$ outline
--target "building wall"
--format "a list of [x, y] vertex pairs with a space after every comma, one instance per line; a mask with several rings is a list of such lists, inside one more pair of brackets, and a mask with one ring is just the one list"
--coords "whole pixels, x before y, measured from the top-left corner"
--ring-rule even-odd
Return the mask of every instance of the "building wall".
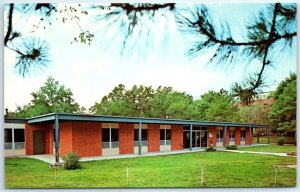
[[83, 157], [92, 156], [101, 156], [102, 154], [102, 134], [101, 123], [99, 122], [72, 122], [72, 140], [73, 152], [75, 152], [79, 154], [79, 156]]
[[160, 125], [158, 124], [149, 124], [148, 127], [148, 152], [156, 152], [160, 151]]
[[119, 123], [119, 153], [122, 154], [133, 154], [134, 152], [134, 128], [132, 123]]
[[73, 147], [72, 138], [72, 122], [62, 122], [60, 123], [59, 124], [59, 129], [60, 141], [59, 146], [60, 152], [59, 150], [60, 156], [63, 156], [69, 152], [73, 152], [73, 150], [72, 145]]
[[[249, 142], [250, 130], [249, 128], [246, 128], [245, 142], [245, 145], [249, 145]], [[251, 139], [250, 144], [252, 144], [252, 133], [251, 135]]]
[[52, 132], [53, 126], [49, 124], [43, 124], [39, 123], [31, 124], [26, 123], [25, 126], [25, 147], [26, 155], [33, 155], [34, 150], [33, 149], [33, 131], [36, 130], [45, 130], [45, 150], [46, 154], [52, 154], [52, 147], [53, 149], [52, 140], [53, 139], [52, 136], [53, 136]]
[[241, 130], [240, 127], [236, 127], [235, 130], [235, 145], [240, 145], [241, 134]]
[[179, 150], [183, 149], [183, 126], [181, 125], [171, 125], [171, 150]]
[[[215, 127], [208, 127], [208, 146], [209, 148], [212, 143], [215, 148], [217, 144], [217, 128]], [[212, 134], [212, 137], [209, 137], [210, 134]]]

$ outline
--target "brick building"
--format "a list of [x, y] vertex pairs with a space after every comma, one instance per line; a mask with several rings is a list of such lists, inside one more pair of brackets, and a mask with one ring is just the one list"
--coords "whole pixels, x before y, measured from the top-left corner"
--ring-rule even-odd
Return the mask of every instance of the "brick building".
[[223, 147], [227, 145], [251, 145], [252, 141], [253, 128], [264, 128], [268, 129], [268, 125], [260, 125], [240, 123], [220, 122], [214, 122], [186, 120], [147, 118], [123, 117], [90, 115], [59, 113], [53, 113], [24, 120], [25, 126], [25, 143], [26, 155], [43, 154], [54, 154], [58, 163], [59, 157], [69, 152], [77, 152], [81, 157], [96, 156], [109, 156], [123, 154], [141, 154], [151, 152], [169, 151], [178, 150], [192, 150], [196, 148], [204, 148], [213, 145], [216, 147]]

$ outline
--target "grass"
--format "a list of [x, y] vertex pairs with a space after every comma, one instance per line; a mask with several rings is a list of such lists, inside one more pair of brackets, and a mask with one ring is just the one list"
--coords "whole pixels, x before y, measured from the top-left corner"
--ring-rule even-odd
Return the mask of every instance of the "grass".
[[[40, 161], [27, 158], [5, 158], [5, 184], [7, 188], [87, 188], [136, 187], [272, 187], [274, 180], [274, 164], [296, 164], [296, 158], [292, 157], [281, 157], [270, 155], [244, 154], [225, 152], [197, 152], [195, 153], [150, 157], [145, 157], [121, 159], [86, 162], [82, 163], [82, 169], [76, 170], [65, 170], [59, 167], [55, 185], [55, 172], [53, 168], [49, 168], [47, 164]], [[279, 171], [277, 178], [277, 186], [296, 186], [296, 169], [284, 169]], [[200, 166], [201, 162], [204, 166], [204, 185], [201, 186], [200, 179]], [[126, 173], [126, 167], [129, 167], [129, 182], [127, 186]]]
[[[283, 138], [282, 137], [285, 139], [286, 143], [291, 144], [295, 144], [295, 137], [291, 136], [270, 136], [270, 143], [277, 143], [279, 138]], [[268, 137], [266, 136], [260, 136], [259, 143], [266, 143], [264, 144], [268, 143]], [[254, 135], [252, 141], [253, 139], [253, 143], [257, 143], [257, 136]]]
[[292, 145], [285, 145], [281, 146], [276, 144], [273, 144], [269, 145], [258, 146], [246, 147], [240, 147], [239, 150], [246, 151], [264, 152], [283, 153], [291, 152], [296, 150], [296, 146]]

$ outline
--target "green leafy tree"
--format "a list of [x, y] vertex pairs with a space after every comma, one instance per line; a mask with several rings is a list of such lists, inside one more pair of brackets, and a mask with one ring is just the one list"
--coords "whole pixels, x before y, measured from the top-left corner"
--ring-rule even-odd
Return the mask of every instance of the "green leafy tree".
[[44, 114], [56, 112], [66, 112], [70, 113], [81, 112], [85, 109], [80, 108], [79, 104], [74, 101], [72, 92], [70, 89], [66, 89], [63, 85], [60, 85], [58, 81], [56, 81], [50, 76], [45, 83], [38, 91], [31, 93], [33, 98], [30, 103], [23, 106], [18, 106], [15, 113], [17, 117], [22, 118], [31, 117]]
[[[264, 107], [263, 105], [259, 104], [253, 104], [255, 105], [244, 106], [240, 107], [238, 113], [240, 120], [240, 122], [244, 123], [263, 124], [270, 124], [270, 121], [268, 117], [268, 113], [272, 110], [271, 109], [270, 107]], [[265, 129], [256, 128], [255, 130], [257, 137], [257, 143], [259, 143], [260, 136], [261, 136], [264, 130]]]
[[226, 90], [222, 89], [219, 92], [211, 91], [202, 95], [201, 99], [194, 101], [194, 106], [192, 112], [194, 120], [195, 119], [205, 120], [210, 121], [237, 121], [237, 111], [233, 97]]
[[273, 96], [276, 101], [272, 104], [272, 108], [273, 110], [269, 113], [269, 117], [274, 126], [276, 132], [284, 134], [287, 135], [295, 134], [296, 136], [296, 74], [291, 72], [290, 76], [280, 83], [277, 88], [273, 95]]

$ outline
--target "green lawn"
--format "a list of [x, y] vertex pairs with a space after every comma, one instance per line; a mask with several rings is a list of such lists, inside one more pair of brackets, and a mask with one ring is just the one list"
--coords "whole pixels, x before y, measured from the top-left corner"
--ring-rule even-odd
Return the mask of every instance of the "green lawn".
[[[270, 136], [270, 143], [275, 143], [277, 144], [279, 138], [284, 138], [286, 143], [293, 144], [295, 144], [295, 137], [291, 136], [283, 136], [285, 137], [279, 136]], [[268, 137], [266, 136], [260, 136], [259, 143], [263, 143], [267, 144], [268, 142]], [[253, 139], [253, 143], [257, 143], [257, 138], [254, 134]]]
[[249, 147], [240, 147], [239, 150], [246, 151], [264, 152], [269, 152], [280, 153], [284, 153], [291, 152], [296, 150], [296, 146], [292, 145], [286, 145], [282, 146], [274, 144], [270, 144], [272, 145], [255, 146]]
[[[82, 163], [82, 169], [78, 170], [70, 170], [58, 169], [56, 185], [54, 180], [55, 176], [55, 172], [53, 168], [49, 168], [47, 164], [40, 161], [27, 158], [5, 158], [5, 184], [7, 188], [81, 188], [138, 187], [201, 187], [200, 180], [200, 164], [203, 163], [204, 167], [204, 183], [203, 187], [272, 187], [274, 180], [274, 164], [296, 164], [296, 158], [292, 157], [281, 157], [270, 155], [243, 154], [224, 152], [198, 152], [196, 153], [149, 157], [144, 157], [112, 160], [96, 161]], [[296, 169], [290, 169], [282, 168], [278, 174], [278, 182], [277, 186], [296, 186]], [[127, 186], [126, 171], [127, 165], [129, 168], [129, 182]]]

